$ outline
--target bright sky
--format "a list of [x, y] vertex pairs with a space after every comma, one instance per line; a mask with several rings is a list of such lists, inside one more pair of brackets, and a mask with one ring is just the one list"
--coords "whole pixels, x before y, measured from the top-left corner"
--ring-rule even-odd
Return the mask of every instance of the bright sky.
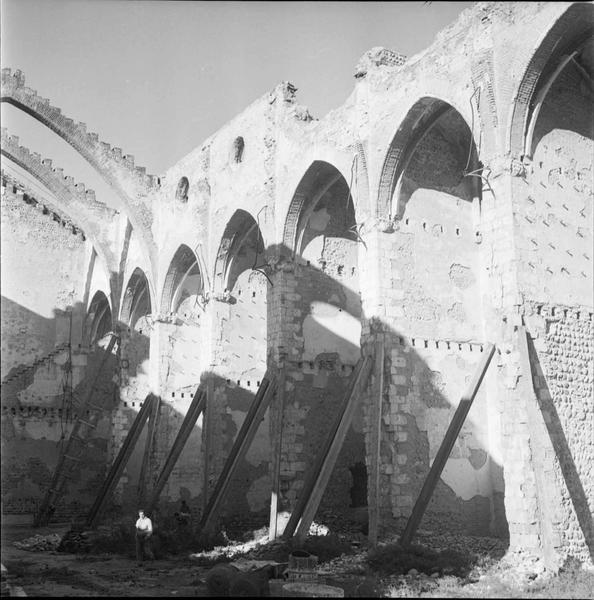
[[[429, 46], [438, 31], [452, 22], [472, 2], [242, 2], [138, 0], [2, 0], [2, 66], [23, 70], [28, 85], [47, 98], [68, 117], [86, 122], [90, 131], [98, 132], [100, 138], [135, 156], [137, 165], [146, 166], [149, 173], [161, 174], [246, 107], [285, 79], [298, 86], [298, 99], [317, 118], [343, 103], [354, 87], [353, 69], [363, 52], [377, 45], [411, 56]], [[3, 103], [3, 125], [20, 137], [21, 143], [53, 159], [54, 163], [84, 182], [91, 178], [70, 154], [70, 148], [26, 115]]]

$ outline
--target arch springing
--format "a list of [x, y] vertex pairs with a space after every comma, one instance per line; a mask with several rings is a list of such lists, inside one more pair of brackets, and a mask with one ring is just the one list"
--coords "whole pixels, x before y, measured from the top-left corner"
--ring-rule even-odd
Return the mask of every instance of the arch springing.
[[111, 310], [107, 296], [101, 291], [97, 291], [93, 297], [86, 315], [85, 327], [86, 339], [91, 346], [98, 342], [112, 330], [112, 315]]
[[170, 264], [165, 280], [161, 304], [161, 311], [164, 313], [177, 313], [184, 302], [193, 296], [196, 302], [199, 296], [203, 294], [204, 288], [203, 280], [199, 264], [195, 254], [188, 246], [182, 244], [176, 252]]
[[120, 320], [129, 327], [133, 329], [140, 318], [151, 313], [151, 302], [148, 281], [143, 271], [137, 267], [132, 274], [130, 278], [123, 297]]

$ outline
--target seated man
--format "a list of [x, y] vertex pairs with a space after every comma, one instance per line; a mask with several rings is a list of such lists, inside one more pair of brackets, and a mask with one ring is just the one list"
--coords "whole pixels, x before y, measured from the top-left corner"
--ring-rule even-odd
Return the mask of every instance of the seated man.
[[139, 517], [136, 523], [136, 557], [139, 564], [143, 561], [145, 552], [150, 561], [151, 560], [155, 559], [150, 546], [150, 539], [152, 535], [152, 523], [150, 518], [146, 517], [143, 509], [139, 509], [138, 513]]

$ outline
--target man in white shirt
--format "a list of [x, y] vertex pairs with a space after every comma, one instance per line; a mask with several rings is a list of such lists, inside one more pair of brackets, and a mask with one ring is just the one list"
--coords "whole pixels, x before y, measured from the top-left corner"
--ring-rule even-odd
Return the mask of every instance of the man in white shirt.
[[139, 517], [136, 523], [136, 557], [138, 562], [142, 563], [145, 553], [150, 560], [155, 559], [150, 546], [150, 538], [153, 532], [151, 519], [144, 515], [144, 509], [139, 509], [138, 513]]

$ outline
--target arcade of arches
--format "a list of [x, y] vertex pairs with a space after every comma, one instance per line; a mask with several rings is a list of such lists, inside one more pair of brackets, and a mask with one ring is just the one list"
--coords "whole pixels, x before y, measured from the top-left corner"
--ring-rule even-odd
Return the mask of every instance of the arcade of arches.
[[[56, 507], [55, 520], [87, 512], [147, 395], [160, 397], [160, 409], [143, 432], [109, 502], [112, 515], [126, 514], [151, 492], [199, 385], [207, 401], [160, 495], [157, 515], [167, 515], [184, 499], [197, 517], [204, 510], [263, 379], [275, 376], [281, 383], [231, 481], [219, 513], [222, 522], [243, 528], [268, 525], [272, 490], [278, 490], [278, 511], [291, 512], [335, 419], [362, 356], [375, 360], [316, 515], [316, 522], [366, 528], [369, 514], [376, 514], [380, 537], [404, 526], [454, 413], [490, 341], [497, 350], [445, 467], [422, 522], [425, 529], [506, 538], [513, 549], [539, 552], [554, 565], [571, 556], [590, 564], [594, 553], [594, 478], [592, 177], [593, 137], [592, 5], [584, 3], [477, 3], [466, 10], [426, 51], [410, 59], [382, 47], [368, 51], [357, 65], [354, 90], [343, 106], [317, 120], [298, 104], [293, 85], [282, 82], [159, 177], [147, 175], [133, 160], [68, 119], [30, 87], [21, 71], [2, 70], [2, 97], [70, 142], [114, 189], [113, 198], [100, 198], [3, 130], [2, 213], [2, 507], [4, 514], [32, 514], [41, 502], [85, 396], [104, 407], [81, 464]], [[18, 178], [19, 168], [38, 182], [34, 190]], [[104, 351], [114, 331], [120, 340], [112, 354]]]

